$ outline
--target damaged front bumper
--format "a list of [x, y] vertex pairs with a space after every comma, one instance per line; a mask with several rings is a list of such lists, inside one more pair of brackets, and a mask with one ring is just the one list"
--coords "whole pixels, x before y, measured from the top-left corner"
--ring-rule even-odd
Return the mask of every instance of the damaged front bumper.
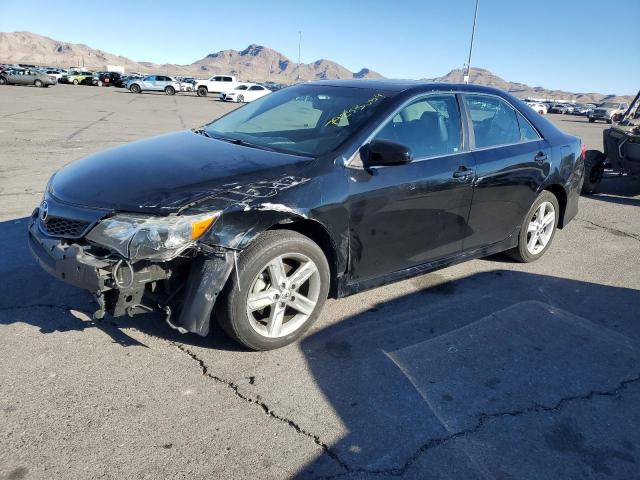
[[49, 236], [40, 227], [40, 219], [36, 208], [29, 224], [28, 232], [30, 249], [38, 264], [51, 275], [75, 286], [88, 290], [95, 296], [98, 306], [94, 317], [101, 318], [107, 313], [115, 317], [155, 311], [164, 312], [168, 324], [182, 332], [192, 332], [204, 336], [208, 334], [211, 315], [216, 301], [232, 271], [235, 261], [235, 250], [203, 246], [188, 258], [181, 258], [166, 262], [140, 261], [133, 263], [112, 253], [98, 251], [81, 239], [68, 239]]

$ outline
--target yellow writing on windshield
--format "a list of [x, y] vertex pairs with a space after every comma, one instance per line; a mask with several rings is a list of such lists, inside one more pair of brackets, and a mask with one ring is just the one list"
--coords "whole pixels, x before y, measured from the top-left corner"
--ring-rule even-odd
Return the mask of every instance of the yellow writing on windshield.
[[380, 100], [385, 97], [383, 94], [379, 93], [371, 97], [367, 102], [360, 104], [354, 106], [344, 111], [340, 114], [330, 119], [324, 126], [343, 126], [348, 118], [355, 113], [362, 111], [369, 107]]

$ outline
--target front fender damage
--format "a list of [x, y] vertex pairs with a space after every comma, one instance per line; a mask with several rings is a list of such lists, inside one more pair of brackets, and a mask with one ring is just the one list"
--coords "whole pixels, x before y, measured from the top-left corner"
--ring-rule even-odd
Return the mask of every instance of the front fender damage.
[[237, 254], [236, 250], [220, 249], [216, 254], [196, 257], [190, 267], [182, 305], [176, 324], [171, 323], [170, 315], [166, 316], [168, 324], [183, 333], [190, 332], [203, 336], [208, 335], [213, 308], [227, 281], [236, 264]]

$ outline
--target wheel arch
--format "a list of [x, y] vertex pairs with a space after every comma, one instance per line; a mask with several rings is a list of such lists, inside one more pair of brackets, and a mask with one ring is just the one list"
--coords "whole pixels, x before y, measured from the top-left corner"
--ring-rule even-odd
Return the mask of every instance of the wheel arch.
[[338, 263], [338, 250], [328, 230], [320, 222], [313, 220], [300, 218], [294, 219], [287, 219], [271, 226], [267, 231], [276, 230], [291, 230], [307, 237], [319, 246], [322, 250], [328, 262], [330, 271], [330, 284], [329, 295], [334, 298], [337, 298], [338, 286], [338, 274], [339, 268]]
[[543, 191], [548, 191], [553, 194], [556, 198], [558, 202], [560, 209], [558, 221], [558, 227], [563, 229], [564, 225], [564, 220], [567, 203], [567, 193], [565, 189], [562, 185], [558, 184], [551, 184], [544, 187]]

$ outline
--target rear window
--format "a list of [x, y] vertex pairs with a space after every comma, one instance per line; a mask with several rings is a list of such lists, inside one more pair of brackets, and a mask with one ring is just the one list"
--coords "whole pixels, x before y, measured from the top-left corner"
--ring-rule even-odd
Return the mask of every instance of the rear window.
[[465, 97], [472, 121], [476, 148], [481, 148], [518, 143], [521, 137], [520, 127], [515, 112], [512, 107], [498, 97], [483, 95], [466, 95]]

